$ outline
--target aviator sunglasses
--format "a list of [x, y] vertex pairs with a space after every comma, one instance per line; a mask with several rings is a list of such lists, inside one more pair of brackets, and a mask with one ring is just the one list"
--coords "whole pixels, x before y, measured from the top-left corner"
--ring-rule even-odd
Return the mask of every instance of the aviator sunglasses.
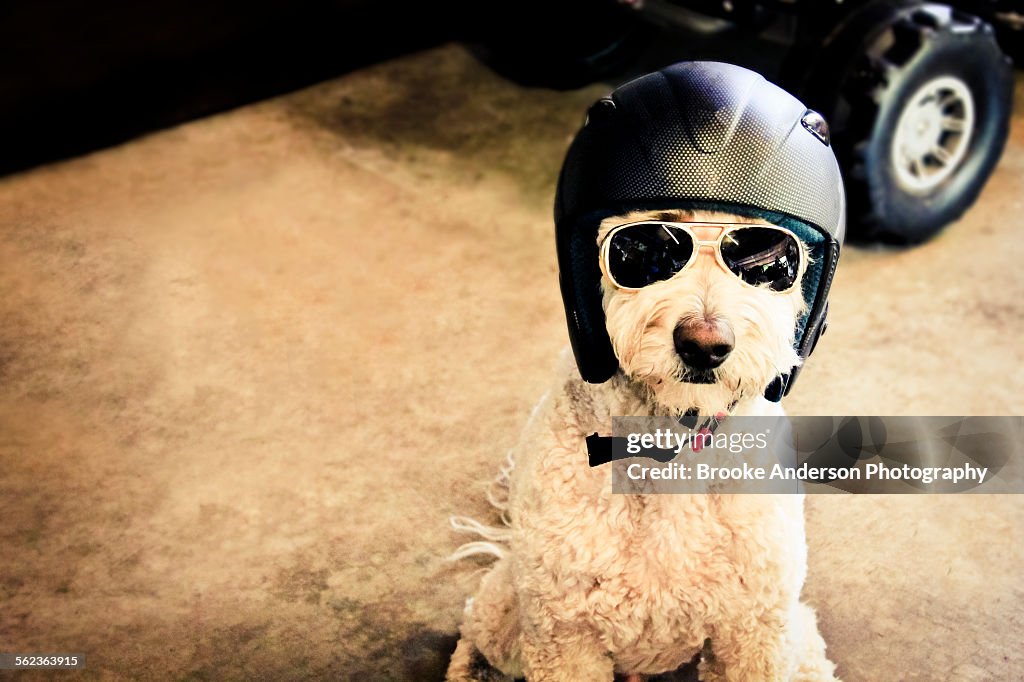
[[[701, 247], [712, 246], [719, 264], [750, 286], [767, 288], [774, 292], [785, 293], [791, 291], [800, 280], [806, 263], [799, 239], [787, 229], [772, 225], [704, 223], [679, 223], [659, 221], [642, 221], [617, 226], [606, 235], [600, 246], [601, 268], [610, 281], [619, 289], [636, 290], [670, 278], [694, 264]], [[720, 229], [716, 239], [700, 240], [691, 228]]]

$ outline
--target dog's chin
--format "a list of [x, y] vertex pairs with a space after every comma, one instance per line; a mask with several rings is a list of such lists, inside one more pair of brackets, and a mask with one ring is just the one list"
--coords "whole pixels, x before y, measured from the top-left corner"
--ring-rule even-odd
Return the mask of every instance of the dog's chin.
[[649, 388], [657, 410], [680, 415], [691, 413], [711, 415], [721, 412], [728, 412], [732, 405], [741, 397], [742, 391], [740, 384], [734, 383], [714, 370], [695, 370], [691, 368], [679, 368], [676, 372], [658, 377], [648, 375], [639, 380]]
[[717, 383], [718, 379], [713, 370], [699, 370], [687, 369], [678, 379], [684, 383], [703, 385], [711, 385]]

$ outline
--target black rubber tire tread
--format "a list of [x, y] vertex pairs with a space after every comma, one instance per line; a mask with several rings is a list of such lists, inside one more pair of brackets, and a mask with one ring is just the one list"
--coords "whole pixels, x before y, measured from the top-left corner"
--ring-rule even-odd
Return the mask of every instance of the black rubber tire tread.
[[[999, 158], [1007, 138], [1012, 107], [1013, 77], [1011, 62], [1000, 50], [990, 25], [977, 18], [938, 4], [914, 4], [897, 9], [880, 32], [870, 41], [841, 85], [840, 101], [846, 108], [845, 126], [835, 143], [846, 174], [851, 235], [857, 239], [909, 244], [922, 242], [962, 215], [976, 199]], [[975, 106], [975, 126], [968, 150], [957, 171], [929, 194], [911, 194], [897, 186], [889, 159], [894, 130], [906, 99], [925, 82], [945, 74], [957, 76], [971, 88]]]

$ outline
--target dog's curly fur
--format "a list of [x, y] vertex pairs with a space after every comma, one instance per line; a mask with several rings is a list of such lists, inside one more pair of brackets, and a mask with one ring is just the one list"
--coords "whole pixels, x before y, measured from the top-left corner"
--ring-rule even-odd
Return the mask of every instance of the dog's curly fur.
[[[799, 289], [786, 295], [746, 286], [703, 253], [693, 267], [669, 280], [635, 291], [622, 291], [603, 281], [607, 325], [622, 371], [600, 386], [583, 382], [569, 356], [564, 356], [556, 384], [538, 406], [499, 481], [507, 486], [507, 497], [491, 498], [504, 512], [507, 528], [490, 528], [465, 518], [452, 520], [458, 529], [478, 532], [484, 539], [461, 547], [454, 557], [487, 552], [499, 557], [466, 607], [460, 640], [449, 667], [449, 681], [481, 679], [480, 655], [506, 675], [541, 681], [611, 681], [616, 673], [635, 679], [676, 669], [701, 652], [700, 679], [737, 681], [835, 681], [813, 611], [799, 600], [807, 568], [802, 495], [612, 495], [610, 466], [589, 467], [585, 437], [594, 432], [607, 433], [613, 416], [679, 415], [696, 408], [702, 414], [781, 415], [781, 407], [762, 398], [763, 390], [776, 375], [799, 361], [793, 349], [794, 324], [804, 305]], [[715, 372], [714, 383], [691, 383], [673, 344], [673, 330], [681, 320], [697, 317], [727, 321], [735, 333], [735, 349]], [[598, 239], [614, 225], [649, 218], [683, 221], [748, 222], [736, 216], [704, 213], [633, 213], [603, 222]]]

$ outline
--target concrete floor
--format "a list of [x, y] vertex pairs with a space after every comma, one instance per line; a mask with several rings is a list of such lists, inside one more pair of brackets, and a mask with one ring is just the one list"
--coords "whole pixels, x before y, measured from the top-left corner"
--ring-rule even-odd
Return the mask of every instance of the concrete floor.
[[[86, 652], [85, 678], [439, 680], [465, 598], [479, 577], [479, 565], [448, 565], [441, 558], [461, 540], [446, 527], [450, 513], [487, 516], [482, 492], [539, 394], [565, 339], [550, 220], [554, 181], [566, 145], [602, 85], [567, 93], [523, 89], [492, 75], [459, 47], [450, 46], [366, 69], [301, 92], [146, 137], [123, 146], [0, 180], [0, 651]], [[935, 240], [912, 250], [848, 248], [833, 288], [831, 327], [788, 402], [794, 414], [1024, 414], [1024, 246], [1019, 223], [1024, 201], [1024, 113], [1017, 114], [1007, 152], [976, 208]], [[810, 572], [805, 594], [817, 608], [833, 659], [847, 682], [909, 680], [1018, 680], [1024, 678], [1024, 499], [1014, 496], [820, 497], [809, 501]]]

